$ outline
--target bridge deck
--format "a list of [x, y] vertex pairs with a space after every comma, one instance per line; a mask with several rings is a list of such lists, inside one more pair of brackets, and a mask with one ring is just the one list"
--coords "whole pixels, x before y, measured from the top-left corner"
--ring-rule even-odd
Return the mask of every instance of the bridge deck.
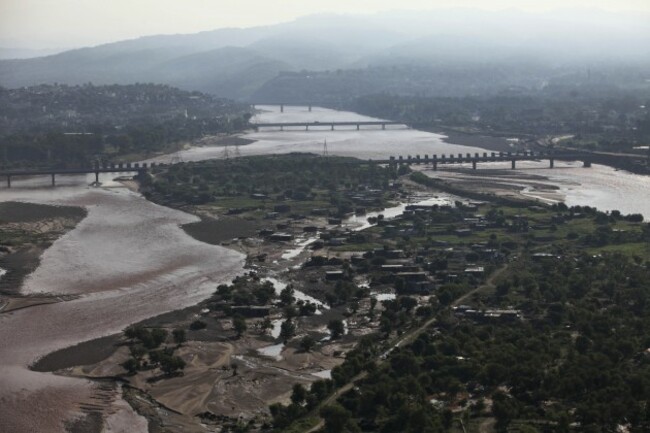
[[41, 175], [49, 175], [53, 174], [58, 175], [90, 174], [101, 173], [129, 173], [147, 171], [147, 167], [129, 167], [131, 168], [123, 167], [109, 167], [105, 168], [70, 169], [45, 169], [23, 170], [12, 170], [0, 171], [0, 176], [18, 176]]
[[[378, 164], [431, 164], [435, 166], [441, 164], [471, 163], [475, 165], [481, 162], [512, 162], [514, 167], [515, 161], [534, 160], [550, 160], [553, 167], [553, 160], [582, 160], [586, 162], [590, 160], [588, 155], [576, 153], [509, 153], [499, 152], [489, 153], [485, 152], [482, 154], [476, 153], [472, 155], [470, 153], [454, 155], [428, 155], [402, 156], [392, 157], [388, 159], [374, 159], [353, 161], [350, 163], [365, 163], [370, 162]], [[60, 175], [90, 174], [109, 173], [142, 173], [159, 166], [163, 167], [168, 164], [114, 164], [89, 168], [48, 168], [13, 170], [0, 170], [0, 176], [7, 177], [9, 183], [11, 176]], [[201, 167], [201, 165], [194, 165], [194, 167]]]
[[314, 122], [282, 122], [260, 123], [253, 123], [252, 125], [257, 128], [264, 127], [306, 127], [329, 126], [371, 126], [394, 125], [404, 125], [404, 123], [392, 121], [335, 121], [327, 122], [316, 121]]

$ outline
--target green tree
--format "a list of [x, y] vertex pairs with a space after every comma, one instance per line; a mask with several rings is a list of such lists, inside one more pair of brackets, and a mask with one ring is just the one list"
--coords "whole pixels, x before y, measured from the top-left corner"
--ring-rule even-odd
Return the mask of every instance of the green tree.
[[264, 334], [269, 330], [273, 328], [273, 324], [270, 318], [269, 317], [265, 317], [259, 326], [262, 333], [263, 334]]
[[140, 364], [135, 358], [131, 357], [131, 358], [127, 359], [122, 365], [127, 371], [130, 374], [135, 374], [139, 368]]
[[338, 403], [335, 403], [330, 405], [323, 407], [320, 412], [321, 417], [324, 419], [325, 423], [324, 431], [327, 433], [348, 433], [361, 431], [352, 419], [351, 413]]
[[184, 329], [178, 328], [172, 331], [173, 338], [175, 343], [179, 345], [180, 345], [186, 341], [186, 334]]
[[167, 375], [171, 375], [176, 372], [185, 368], [186, 364], [183, 359], [177, 356], [163, 355], [160, 359], [160, 367], [163, 372]]
[[313, 347], [314, 347], [316, 343], [314, 339], [310, 336], [306, 336], [301, 339], [300, 344], [301, 349], [305, 352], [310, 352]]
[[285, 342], [295, 335], [296, 330], [295, 325], [290, 319], [284, 321], [281, 325], [280, 334], [280, 338]]
[[237, 337], [240, 338], [246, 330], [247, 328], [246, 320], [242, 316], [236, 315], [238, 316], [234, 316], [232, 320], [234, 329], [237, 334]]
[[289, 285], [280, 292], [280, 300], [282, 304], [287, 305], [291, 305], [295, 300], [294, 294], [295, 292], [292, 286]]
[[342, 321], [337, 319], [333, 319], [329, 321], [328, 326], [327, 326], [330, 331], [332, 339], [336, 339], [340, 337], [344, 334], [345, 330], [345, 329], [344, 325]]

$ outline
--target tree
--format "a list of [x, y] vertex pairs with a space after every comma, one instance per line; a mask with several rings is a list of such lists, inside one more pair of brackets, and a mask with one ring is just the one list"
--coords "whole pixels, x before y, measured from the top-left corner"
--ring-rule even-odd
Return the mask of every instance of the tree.
[[272, 283], [267, 281], [261, 286], [253, 290], [253, 293], [258, 303], [263, 304], [261, 305], [268, 304], [275, 296], [275, 291]]
[[125, 368], [129, 374], [135, 374], [137, 371], [140, 365], [138, 361], [134, 358], [130, 358], [121, 365]]
[[208, 325], [204, 322], [200, 320], [196, 320], [190, 324], [189, 329], [195, 331], [203, 329], [205, 329], [207, 326]]
[[328, 329], [330, 330], [332, 339], [336, 339], [343, 335], [345, 331], [344, 323], [340, 320], [334, 319], [328, 323]]
[[281, 303], [285, 305], [289, 305], [293, 303], [295, 300], [293, 287], [289, 285], [280, 292], [280, 299]]
[[515, 418], [517, 414], [517, 410], [512, 398], [501, 392], [498, 392], [493, 395], [493, 402], [492, 411], [497, 420], [497, 427], [504, 430], [509, 424], [513, 418]]
[[309, 336], [305, 336], [300, 342], [300, 346], [303, 351], [306, 352], [310, 352], [313, 347], [314, 347], [316, 342], [313, 338]]
[[246, 331], [247, 327], [246, 321], [243, 317], [238, 315], [239, 316], [234, 316], [232, 320], [233, 323], [233, 327], [237, 334], [238, 338], [242, 336], [242, 334]]
[[294, 404], [301, 405], [306, 399], [307, 395], [307, 391], [303, 385], [298, 383], [294, 385], [292, 391], [291, 400]]
[[264, 334], [269, 330], [273, 328], [273, 324], [270, 318], [268, 316], [264, 318], [264, 319], [260, 324], [259, 326], [262, 333]]
[[178, 328], [172, 331], [174, 342], [180, 345], [186, 341], [186, 334], [184, 329]]
[[285, 342], [295, 335], [295, 331], [296, 331], [294, 323], [289, 319], [288, 319], [281, 324], [280, 334], [280, 338], [282, 338]]
[[355, 432], [360, 430], [352, 420], [350, 412], [338, 403], [335, 403], [330, 405], [323, 407], [320, 412], [321, 417], [324, 419], [325, 423], [324, 431], [328, 433], [332, 433]]
[[183, 370], [186, 365], [183, 359], [177, 356], [173, 356], [165, 354], [161, 356], [159, 361], [161, 370], [167, 375], [171, 375], [175, 372], [179, 370]]
[[414, 298], [407, 296], [400, 296], [398, 300], [401, 308], [405, 309], [408, 313], [410, 311], [417, 306], [417, 300]]

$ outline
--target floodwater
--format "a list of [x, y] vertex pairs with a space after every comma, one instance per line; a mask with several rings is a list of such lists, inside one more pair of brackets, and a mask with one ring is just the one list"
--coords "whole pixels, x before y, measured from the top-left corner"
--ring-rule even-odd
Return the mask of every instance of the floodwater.
[[[56, 189], [49, 186], [49, 178], [15, 179], [11, 190], [0, 186], [0, 201], [16, 200], [87, 207], [88, 215], [76, 228], [55, 242], [43, 255], [41, 264], [22, 287], [24, 293], [64, 293], [80, 295], [76, 300], [39, 306], [0, 315], [0, 432], [58, 431], [62, 429], [63, 421], [80, 413], [79, 404], [90, 399], [95, 391], [95, 385], [89, 381], [30, 371], [27, 366], [40, 357], [55, 350], [119, 331], [130, 324], [157, 314], [195, 304], [209, 295], [217, 284], [228, 281], [242, 269], [243, 257], [233, 251], [199, 242], [186, 235], [178, 226], [196, 220], [194, 216], [155, 205], [114, 182], [109, 175], [101, 175], [102, 188], [87, 187], [95, 178], [91, 176], [58, 176]], [[483, 149], [445, 143], [442, 135], [408, 129], [402, 126], [390, 126], [385, 129], [368, 127], [331, 130], [327, 129], [280, 131], [262, 130], [241, 135], [255, 143], [228, 149], [230, 154], [248, 155], [302, 152], [380, 159], [397, 156], [484, 152]], [[576, 164], [552, 170], [544, 168], [545, 163], [520, 163], [521, 172], [542, 175], [559, 188], [559, 195], [570, 205], [591, 205], [606, 210], [618, 209], [624, 213], [640, 213], [650, 217], [650, 177], [640, 176], [596, 165], [587, 170]], [[315, 108], [310, 112], [304, 107], [285, 107], [285, 113], [279, 113], [279, 107], [266, 107], [256, 118], [256, 122], [299, 121], [376, 120], [356, 114]], [[224, 157], [224, 147], [198, 147], [153, 159], [159, 162], [168, 162], [172, 159], [191, 161]], [[128, 419], [139, 419], [118, 401], [114, 412], [125, 415], [110, 418], [110, 429], [117, 429]], [[135, 432], [142, 428], [141, 420], [132, 424]], [[525, 192], [533, 197], [537, 191], [531, 189]]]
[[[364, 159], [386, 159], [392, 156], [425, 155], [476, 152], [482, 152], [482, 149], [444, 143], [442, 135], [415, 130], [398, 125], [393, 125], [384, 130], [379, 127], [363, 127], [358, 132], [355, 127], [337, 127], [333, 132], [327, 127], [312, 128], [308, 131], [298, 128], [281, 132], [276, 129], [264, 129], [242, 135], [245, 139], [256, 140], [251, 144], [236, 147], [229, 146], [229, 155], [233, 155], [236, 151], [241, 155], [280, 154], [296, 152], [324, 153], [326, 141], [328, 154], [334, 155], [356, 157]], [[285, 107], [285, 113], [279, 113], [279, 107], [271, 106], [256, 106], [261, 112], [252, 121], [258, 123], [288, 121], [336, 121], [379, 120], [357, 114], [314, 107], [310, 113], [306, 107]], [[225, 153], [223, 147], [209, 147], [205, 146], [181, 151], [173, 155], [155, 158], [149, 161], [170, 162], [172, 157], [188, 161], [197, 161], [206, 159], [223, 158]]]
[[[637, 175], [629, 172], [602, 165], [595, 164], [586, 169], [580, 161], [566, 162], [557, 160], [553, 169], [548, 169], [548, 161], [519, 161], [516, 170], [510, 170], [510, 162], [505, 162], [479, 164], [479, 169], [470, 176], [465, 173], [451, 170], [425, 171], [427, 175], [451, 180], [460, 177], [477, 181], [484, 180], [488, 182], [497, 181], [504, 184], [523, 188], [522, 193], [527, 196], [551, 203], [562, 201], [569, 206], [591, 206], [603, 211], [620, 210], [623, 214], [638, 213], [643, 214], [646, 220], [650, 219], [650, 176]], [[503, 170], [507, 175], [495, 176], [487, 171], [481, 175], [481, 166], [486, 168]], [[458, 166], [467, 169], [471, 168], [471, 164], [462, 164]], [[544, 187], [545, 185], [559, 188], [552, 191]], [[531, 179], [529, 175], [536, 176]]]
[[[73, 230], [56, 241], [42, 256], [41, 264], [25, 282], [22, 289], [24, 293], [64, 293], [80, 295], [76, 300], [28, 308], [0, 315], [0, 432], [60, 431], [64, 420], [80, 414], [79, 404], [89, 399], [95, 391], [95, 385], [89, 381], [30, 371], [27, 366], [40, 357], [58, 349], [120, 331], [130, 324], [158, 314], [196, 304], [213, 292], [217, 284], [231, 280], [243, 267], [243, 258], [240, 254], [224, 248], [201, 243], [186, 235], [179, 225], [195, 221], [194, 216], [150, 203], [139, 195], [103, 179], [108, 188], [93, 188], [86, 186], [93, 180], [82, 176], [62, 177], [57, 188], [40, 187], [41, 179], [17, 179], [10, 189], [0, 188], [0, 201], [18, 200], [50, 204], [82, 206], [88, 210], [88, 216]], [[112, 415], [111, 429], [121, 422]], [[118, 410], [125, 414], [126, 408], [122, 405]]]
[[[251, 155], [305, 152], [334, 155], [357, 157], [364, 159], [384, 159], [394, 156], [449, 154], [484, 152], [481, 148], [444, 143], [445, 135], [409, 129], [404, 126], [395, 125], [383, 130], [379, 127], [364, 127], [358, 132], [355, 127], [339, 127], [333, 132], [328, 127], [310, 128], [309, 132], [300, 127], [289, 130], [266, 129], [241, 135], [245, 139], [256, 140], [251, 144], [237, 147], [229, 146], [228, 155]], [[556, 166], [561, 169], [547, 169], [548, 162], [518, 162], [518, 172], [548, 177], [549, 183], [559, 187], [560, 199], [571, 205], [584, 205], [595, 206], [602, 210], [619, 210], [624, 213], [640, 213], [650, 220], [650, 176], [641, 176], [604, 166], [596, 165], [584, 170], [580, 162], [566, 164], [556, 160]], [[256, 106], [260, 112], [251, 120], [256, 123], [277, 122], [292, 122], [380, 120], [358, 114], [315, 107], [309, 112], [307, 107], [286, 106], [283, 114], [278, 106]], [[166, 162], [179, 158], [184, 161], [194, 161], [225, 157], [224, 147], [213, 147], [207, 146], [187, 149], [174, 154], [154, 158], [153, 161]], [[491, 163], [478, 166], [493, 168], [509, 168], [509, 163]], [[532, 191], [530, 195], [544, 199], [543, 195]]]

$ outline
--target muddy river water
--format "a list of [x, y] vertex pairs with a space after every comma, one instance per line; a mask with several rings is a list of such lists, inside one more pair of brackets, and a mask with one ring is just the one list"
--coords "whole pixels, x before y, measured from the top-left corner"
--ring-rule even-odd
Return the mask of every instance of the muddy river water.
[[[0, 314], [0, 432], [62, 431], [65, 420], [80, 414], [80, 404], [89, 401], [96, 391], [96, 385], [89, 381], [35, 372], [26, 368], [36, 359], [55, 350], [119, 331], [130, 324], [151, 316], [195, 304], [209, 295], [219, 283], [227, 281], [243, 269], [243, 256], [231, 250], [202, 243], [186, 235], [178, 225], [196, 221], [194, 216], [155, 205], [111, 180], [109, 175], [101, 177], [102, 187], [89, 187], [94, 178], [82, 176], [58, 177], [56, 189], [49, 186], [49, 178], [14, 179], [11, 190], [0, 186], [0, 201], [14, 200], [85, 207], [89, 214], [76, 228], [55, 242], [42, 256], [41, 264], [22, 286], [24, 294], [41, 292], [79, 295], [73, 300]], [[392, 155], [481, 152], [481, 149], [444, 143], [442, 136], [391, 125], [388, 129], [297, 131], [262, 131], [246, 134], [254, 143], [235, 149], [242, 155], [296, 152], [323, 152], [325, 140], [329, 154], [370, 158], [385, 158]], [[521, 167], [527, 172], [549, 177], [569, 204], [590, 204], [600, 208], [642, 213], [650, 218], [650, 178], [619, 172], [600, 166], [584, 169], [568, 164], [566, 169], [548, 170], [532, 164]], [[290, 107], [281, 114], [276, 107], [262, 107], [265, 111], [257, 116], [259, 122], [292, 121], [362, 120], [368, 117], [316, 108], [311, 113], [305, 108]], [[116, 395], [113, 400], [108, 431], [146, 431], [146, 424]], [[179, 157], [185, 161], [219, 158], [225, 154], [223, 147], [199, 147], [155, 159], [164, 162]]]

